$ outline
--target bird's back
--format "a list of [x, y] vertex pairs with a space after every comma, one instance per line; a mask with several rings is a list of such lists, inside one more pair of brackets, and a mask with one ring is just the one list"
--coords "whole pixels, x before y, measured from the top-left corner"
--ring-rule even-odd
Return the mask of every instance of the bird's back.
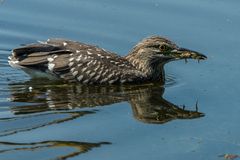
[[16, 68], [21, 68], [28, 73], [32, 74], [38, 71], [53, 76], [51, 77], [60, 78], [70, 82], [79, 82], [85, 84], [106, 84], [121, 83], [140, 82], [144, 80], [144, 74], [136, 69], [133, 65], [124, 58], [96, 46], [89, 45], [82, 43], [68, 40], [58, 39], [50, 39], [47, 41], [29, 45], [19, 48], [14, 49], [12, 54], [9, 58], [9, 64]]

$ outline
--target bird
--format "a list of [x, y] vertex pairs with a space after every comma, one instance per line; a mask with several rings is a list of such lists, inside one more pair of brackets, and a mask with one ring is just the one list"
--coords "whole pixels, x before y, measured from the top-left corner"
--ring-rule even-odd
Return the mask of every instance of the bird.
[[131, 83], [138, 84], [165, 81], [164, 70], [164, 66], [167, 62], [184, 59], [190, 59], [203, 60], [207, 59], [207, 56], [195, 51], [180, 47], [167, 38], [160, 36], [151, 36], [146, 38], [145, 38], [135, 45], [126, 56], [120, 56], [115, 53], [106, 50], [97, 46], [71, 40], [57, 38], [49, 39], [46, 41], [40, 41], [36, 43], [29, 44], [13, 49], [10, 57], [9, 55], [9, 64], [14, 68], [21, 69], [31, 76], [32, 78], [41, 77], [46, 77], [50, 79], [62, 80], [65, 82], [85, 84], [126, 84]]

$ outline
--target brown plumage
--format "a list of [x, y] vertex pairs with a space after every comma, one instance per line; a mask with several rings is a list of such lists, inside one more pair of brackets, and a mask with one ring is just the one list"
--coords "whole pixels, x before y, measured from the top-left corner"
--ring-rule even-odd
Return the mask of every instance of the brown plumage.
[[118, 55], [95, 46], [73, 41], [61, 39], [50, 39], [47, 41], [34, 44], [30, 44], [20, 48], [13, 49], [12, 54], [9, 58], [9, 64], [13, 67], [22, 69], [34, 77], [39, 75], [39, 73], [45, 73], [53, 78], [59, 78], [71, 82], [79, 82], [83, 84], [105, 84], [128, 83], [140, 83], [164, 80], [163, 67], [164, 64], [172, 60], [191, 58], [196, 59], [204, 59], [207, 57], [199, 53], [181, 48], [169, 40], [158, 36], [154, 36], [145, 39], [138, 43], [126, 57], [122, 57]]

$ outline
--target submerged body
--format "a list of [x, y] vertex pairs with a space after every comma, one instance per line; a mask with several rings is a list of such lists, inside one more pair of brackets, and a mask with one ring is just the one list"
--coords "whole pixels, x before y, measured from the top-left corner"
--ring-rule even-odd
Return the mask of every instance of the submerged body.
[[145, 39], [138, 43], [129, 54], [125, 57], [118, 56], [118, 55], [95, 46], [73, 41], [60, 39], [49, 39], [48, 41], [27, 45], [23, 47], [14, 49], [11, 56], [9, 58], [9, 63], [12, 67], [19, 68], [34, 77], [43, 74], [55, 79], [62, 79], [69, 82], [78, 82], [84, 84], [108, 84], [131, 83], [143, 83], [164, 80], [164, 71], [163, 67], [165, 63], [173, 60], [190, 58], [197, 59], [205, 59], [207, 57], [197, 52], [181, 48], [167, 39], [158, 36], [154, 36]]

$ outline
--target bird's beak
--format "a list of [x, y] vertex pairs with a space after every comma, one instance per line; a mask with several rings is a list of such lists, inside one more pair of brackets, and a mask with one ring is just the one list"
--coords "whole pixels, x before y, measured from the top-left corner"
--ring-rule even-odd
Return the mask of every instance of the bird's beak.
[[191, 59], [202, 60], [206, 60], [207, 58], [208, 57], [198, 52], [183, 48], [177, 48], [179, 49], [175, 49], [171, 51], [171, 56], [175, 59]]

